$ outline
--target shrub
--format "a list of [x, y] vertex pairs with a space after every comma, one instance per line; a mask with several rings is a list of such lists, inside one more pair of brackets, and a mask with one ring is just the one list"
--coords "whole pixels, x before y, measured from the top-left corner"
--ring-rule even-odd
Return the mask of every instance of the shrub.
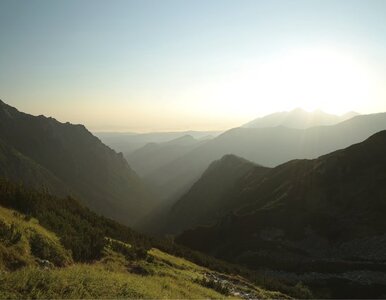
[[2, 220], [0, 220], [0, 241], [6, 245], [12, 245], [17, 243], [21, 238], [21, 234], [17, 229], [15, 225], [16, 224], [8, 224]]
[[17, 252], [16, 250], [12, 248], [8, 248], [1, 244], [0, 245], [0, 268], [4, 268], [4, 269], [13, 271], [23, 267], [27, 266], [29, 263], [26, 257]]
[[203, 286], [214, 290], [224, 295], [229, 295], [230, 293], [229, 287], [219, 281], [213, 279], [204, 277], [205, 278], [199, 279], [197, 279], [196, 282]]
[[62, 248], [60, 244], [56, 243], [48, 238], [36, 232], [32, 232], [30, 237], [30, 241], [31, 251], [33, 255], [41, 259], [47, 260], [57, 266], [63, 266], [67, 265], [71, 262], [71, 258], [69, 254], [66, 250]]
[[129, 228], [114, 221], [98, 215], [94, 213], [82, 205], [75, 199], [71, 197], [63, 198], [56, 197], [44, 192], [40, 192], [0, 179], [0, 205], [17, 210], [25, 215], [27, 220], [32, 217], [38, 219], [40, 224], [49, 230], [54, 232], [60, 239], [65, 248], [71, 250], [74, 260], [82, 262], [89, 262], [101, 258], [102, 252], [106, 244], [105, 238], [106, 236], [132, 245], [137, 248], [144, 249], [135, 251], [137, 257], [147, 257], [143, 254], [151, 247], [150, 239], [133, 231]]
[[114, 251], [122, 254], [128, 260], [137, 260], [144, 259], [148, 258], [147, 249], [141, 247], [128, 245], [128, 244], [110, 238], [106, 238], [107, 243], [106, 246], [110, 248], [110, 249]]

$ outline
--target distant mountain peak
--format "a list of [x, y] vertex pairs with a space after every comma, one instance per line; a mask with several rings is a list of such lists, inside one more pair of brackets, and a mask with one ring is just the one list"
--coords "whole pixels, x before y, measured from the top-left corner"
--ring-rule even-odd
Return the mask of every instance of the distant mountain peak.
[[233, 154], [226, 154], [219, 160], [229, 160], [240, 159], [244, 159], [240, 157]]
[[350, 118], [360, 115], [360, 114], [354, 111], [350, 111], [342, 115], [343, 116], [348, 118], [346, 119]]
[[244, 162], [242, 163], [247, 162], [251, 164], [256, 164], [252, 162], [247, 160], [247, 159], [241, 157], [233, 154], [226, 154], [217, 161], [222, 163], [227, 162], [238, 162], [236, 163]]
[[184, 135], [180, 137], [173, 140], [175, 141], [190, 140], [195, 140], [195, 139], [192, 135], [188, 134]]
[[182, 136], [167, 142], [164, 144], [171, 145], [187, 145], [192, 144], [197, 142], [197, 138], [196, 140], [192, 135], [188, 134], [186, 134]]
[[290, 113], [308, 113], [307, 111], [300, 107], [298, 107], [294, 109], [290, 111], [288, 112]]
[[282, 126], [290, 128], [300, 129], [304, 129], [312, 127], [319, 126], [333, 125], [344, 121], [358, 115], [358, 114], [354, 112], [350, 112], [340, 116], [327, 113], [319, 109], [309, 112], [299, 107], [290, 111], [286, 111], [274, 113], [256, 119], [243, 125], [242, 127], [251, 128], [258, 128], [275, 127]]

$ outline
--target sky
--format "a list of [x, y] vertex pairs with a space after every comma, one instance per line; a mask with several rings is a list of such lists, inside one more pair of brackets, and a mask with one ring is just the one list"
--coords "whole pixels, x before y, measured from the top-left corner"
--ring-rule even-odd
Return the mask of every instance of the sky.
[[0, 0], [0, 99], [22, 111], [37, 115], [41, 114], [54, 117], [61, 121], [85, 124], [91, 131], [131, 131], [138, 132], [184, 130], [222, 130], [240, 125], [260, 116], [279, 111], [289, 110], [299, 107], [309, 110], [321, 109], [329, 113], [342, 114], [348, 111], [367, 113], [386, 111], [386, 1], [364, 0], [281, 0], [233, 0], [158, 0], [118, 1], [78, 0], [74, 1]]

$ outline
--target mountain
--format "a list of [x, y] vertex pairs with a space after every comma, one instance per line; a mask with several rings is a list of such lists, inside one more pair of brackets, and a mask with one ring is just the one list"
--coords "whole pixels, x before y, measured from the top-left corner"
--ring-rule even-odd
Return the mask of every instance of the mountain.
[[157, 187], [159, 191], [167, 195], [172, 195], [184, 188], [185, 193], [200, 176], [212, 161], [217, 160], [227, 154], [233, 154], [262, 165], [270, 167], [276, 166], [292, 159], [307, 158], [311, 159], [362, 141], [377, 132], [386, 128], [386, 113], [373, 114], [357, 116], [335, 125], [314, 127], [306, 129], [294, 129], [281, 126], [265, 128], [236, 128], [229, 130], [195, 149], [144, 177], [146, 181]]
[[94, 134], [102, 140], [102, 142], [109, 146], [116, 151], [124, 153], [125, 157], [149, 143], [163, 143], [171, 141], [188, 135], [194, 138], [199, 140], [203, 140], [209, 137], [216, 136], [222, 132], [216, 131], [182, 131], [180, 132], [160, 132], [140, 133], [122, 132], [124, 133], [116, 132], [95, 132]]
[[288, 112], [279, 112], [268, 115], [254, 120], [243, 125], [242, 127], [249, 128], [257, 128], [272, 127], [283, 126], [291, 128], [300, 129], [304, 129], [312, 127], [319, 126], [333, 125], [349, 119], [353, 117], [358, 115], [358, 113], [350, 112], [340, 116], [335, 115], [326, 113], [320, 110], [316, 110], [312, 112], [308, 112], [300, 108], [298, 108]]
[[[147, 231], [158, 234], [166, 233], [169, 234], [175, 234], [198, 225], [206, 224], [210, 224], [214, 221], [230, 211], [240, 203], [233, 203], [239, 197], [233, 197], [232, 192], [240, 179], [253, 170], [256, 176], [265, 174], [270, 169], [259, 166], [244, 159], [231, 155], [225, 155], [224, 157], [212, 163], [193, 186], [164, 212], [162, 217], [158, 216], [154, 224], [146, 223]], [[226, 197], [227, 201], [223, 201]]]
[[7, 178], [14, 182], [21, 182], [29, 186], [56, 192], [56, 194], [64, 196], [74, 192], [62, 181], [49, 171], [32, 160], [22, 154], [12, 147], [0, 140], [0, 178]]
[[190, 135], [185, 135], [169, 141], [161, 143], [149, 143], [142, 147], [127, 155], [126, 158], [129, 163], [138, 174], [142, 176], [145, 176], [159, 168], [184, 155], [207, 141], [209, 139], [198, 140]]
[[[329, 283], [342, 281], [335, 290], [331, 289], [332, 297], [352, 297], [355, 289], [359, 293], [353, 297], [381, 297], [385, 295], [386, 262], [386, 218], [386, 131], [381, 131], [363, 142], [312, 160], [293, 160], [269, 170], [262, 175], [253, 170], [246, 174], [219, 202], [227, 203], [232, 197], [235, 204], [232, 212], [221, 218], [212, 226], [200, 227], [186, 231], [177, 238], [177, 242], [187, 246], [233, 262], [240, 263], [249, 267], [286, 271], [288, 279], [296, 273], [296, 278], [311, 286], [319, 285], [321, 279]], [[196, 200], [207, 196], [203, 193], [195, 196]], [[350, 296], [348, 288], [357, 285]]]
[[94, 136], [82, 125], [75, 125], [68, 123], [61, 123], [54, 119], [41, 116], [34, 116], [23, 113], [0, 101], [0, 145], [2, 170], [0, 172], [2, 176], [35, 187], [45, 186], [57, 195], [70, 194], [75, 194], [89, 207], [97, 212], [116, 219], [128, 224], [135, 222], [141, 215], [145, 214], [152, 204], [152, 199], [147, 193], [140, 179], [122, 156], [103, 144], [99, 139]]

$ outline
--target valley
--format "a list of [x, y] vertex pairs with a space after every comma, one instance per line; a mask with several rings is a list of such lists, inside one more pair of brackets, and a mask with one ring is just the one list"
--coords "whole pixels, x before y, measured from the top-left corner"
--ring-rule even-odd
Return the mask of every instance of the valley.
[[185, 300], [218, 299], [386, 299], [386, 0], [111, 0], [0, 0], [0, 300], [45, 299], [152, 299]]
[[[0, 203], [1, 215], [1, 289], [3, 298], [86, 298], [120, 297], [127, 298], [217, 298], [229, 297], [244, 298], [339, 298], [366, 297], [383, 298], [385, 287], [383, 279], [386, 273], [384, 231], [386, 164], [384, 153], [386, 148], [386, 119], [384, 114], [356, 116], [333, 125], [311, 127], [303, 129], [285, 127], [235, 128], [216, 136], [207, 136], [206, 132], [179, 136], [167, 134], [159, 144], [154, 140], [124, 156], [105, 145], [80, 125], [64, 124], [50, 118], [25, 114], [2, 102], [0, 114], [1, 166]], [[320, 155], [347, 145], [347, 148]], [[157, 171], [164, 174], [154, 181]], [[26, 146], [35, 143], [33, 149]]]

